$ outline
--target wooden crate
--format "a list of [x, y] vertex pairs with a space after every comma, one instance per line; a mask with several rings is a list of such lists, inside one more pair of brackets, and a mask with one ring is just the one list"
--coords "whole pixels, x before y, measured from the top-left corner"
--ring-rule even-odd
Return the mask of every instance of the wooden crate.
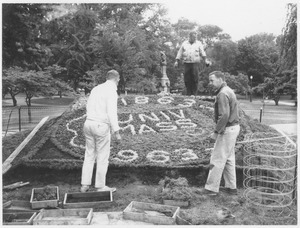
[[41, 209], [40, 213], [33, 219], [33, 225], [89, 225], [93, 216], [93, 209], [91, 208], [82, 208], [80, 209], [53, 209], [49, 210]]
[[37, 212], [16, 212], [14, 213], [3, 213], [3, 225], [31, 225], [33, 224], [33, 220], [34, 218], [37, 214]]
[[113, 199], [112, 192], [110, 191], [104, 191], [100, 192], [94, 192], [78, 193], [80, 192], [74, 193], [65, 193], [63, 204], [63, 208], [97, 208], [102, 207], [100, 208], [112, 206], [111, 205], [113, 201]]
[[126, 219], [145, 222], [161, 225], [172, 225], [176, 224], [176, 217], [178, 214], [180, 209], [181, 208], [172, 206], [166, 205], [147, 203], [132, 201], [125, 209], [123, 212], [123, 218]]
[[12, 201], [8, 201], [4, 203], [3, 204], [3, 213], [7, 213], [22, 212], [31, 212], [35, 210], [32, 210], [31, 205], [29, 201], [17, 200], [10, 200]]
[[[33, 209], [50, 208], [57, 208], [59, 203], [59, 190], [58, 186], [47, 186], [49, 187], [39, 188], [33, 188], [30, 200], [32, 210]], [[54, 200], [48, 200], [38, 201], [34, 200], [35, 196], [35, 194], [43, 192], [46, 188], [49, 188], [56, 192], [56, 199]]]

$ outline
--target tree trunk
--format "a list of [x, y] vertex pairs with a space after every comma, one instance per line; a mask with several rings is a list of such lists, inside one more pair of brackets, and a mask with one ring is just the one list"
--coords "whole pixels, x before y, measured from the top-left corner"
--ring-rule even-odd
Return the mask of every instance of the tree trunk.
[[276, 95], [273, 100], [275, 101], [275, 105], [278, 106], [280, 98], [280, 95]]
[[17, 92], [16, 94], [11, 91], [9, 92], [10, 94], [13, 102], [13, 106], [17, 106], [17, 102], [16, 98]]
[[16, 96], [12, 96], [13, 104], [13, 106], [17, 106], [17, 101], [15, 97]]

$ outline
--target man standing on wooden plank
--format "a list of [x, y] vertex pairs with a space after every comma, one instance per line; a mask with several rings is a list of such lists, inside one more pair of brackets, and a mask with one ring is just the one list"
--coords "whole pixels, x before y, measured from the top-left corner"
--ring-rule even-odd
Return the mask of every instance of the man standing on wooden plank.
[[111, 132], [114, 133], [117, 139], [121, 141], [121, 137], [119, 133], [119, 129], [117, 111], [117, 101], [118, 97], [117, 90], [117, 86], [120, 79], [119, 73], [114, 70], [110, 70], [107, 74], [105, 83], [99, 85], [93, 88], [87, 102], [86, 111], [87, 109], [87, 117], [83, 129], [86, 141], [86, 147], [84, 161], [82, 171], [81, 186], [81, 192], [87, 192], [92, 182], [92, 177], [95, 160], [97, 164], [96, 169], [95, 186], [98, 191], [116, 191], [116, 188], [111, 188], [106, 185], [106, 175], [108, 167], [110, 152], [111, 136]]
[[196, 96], [197, 94], [198, 89], [199, 73], [199, 69], [201, 60], [205, 61], [206, 66], [208, 66], [212, 63], [206, 58], [206, 54], [204, 50], [203, 46], [201, 42], [197, 40], [197, 34], [194, 30], [189, 33], [189, 39], [183, 42], [178, 52], [176, 57], [176, 61], [174, 65], [177, 68], [180, 61], [181, 60], [182, 60], [184, 64], [184, 81], [186, 89], [186, 95], [190, 96], [191, 95]]

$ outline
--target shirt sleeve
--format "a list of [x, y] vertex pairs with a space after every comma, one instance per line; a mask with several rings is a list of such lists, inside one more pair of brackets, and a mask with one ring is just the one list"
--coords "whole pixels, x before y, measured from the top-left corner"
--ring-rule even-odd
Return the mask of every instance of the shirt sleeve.
[[183, 49], [184, 43], [183, 43], [180, 48], [177, 54], [176, 59], [176, 60], [180, 60], [182, 57]]
[[113, 94], [107, 99], [107, 113], [111, 128], [113, 133], [119, 130], [120, 128], [118, 124], [117, 107], [117, 101], [118, 97], [117, 93]]
[[215, 130], [218, 134], [223, 134], [224, 132], [229, 119], [230, 114], [230, 110], [229, 101], [226, 95], [222, 93], [220, 93], [218, 97], [217, 95], [218, 103], [218, 119]]

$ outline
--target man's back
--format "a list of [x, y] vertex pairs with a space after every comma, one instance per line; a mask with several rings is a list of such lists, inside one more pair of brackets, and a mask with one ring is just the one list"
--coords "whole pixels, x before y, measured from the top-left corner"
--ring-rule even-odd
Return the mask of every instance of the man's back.
[[86, 108], [87, 110], [87, 118], [98, 121], [104, 122], [108, 122], [108, 115], [107, 111], [109, 103], [109, 100], [113, 99], [117, 99], [116, 86], [110, 81], [106, 81], [106, 82], [97, 86], [93, 88], [89, 97], [88, 100]]

